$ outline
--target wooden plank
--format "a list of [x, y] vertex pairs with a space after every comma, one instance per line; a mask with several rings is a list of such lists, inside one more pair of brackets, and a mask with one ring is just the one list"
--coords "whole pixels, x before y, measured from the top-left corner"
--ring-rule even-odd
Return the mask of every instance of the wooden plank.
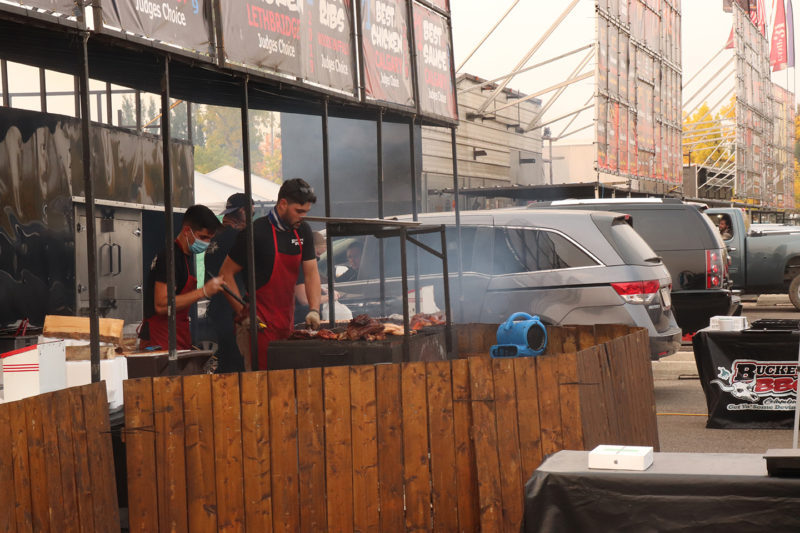
[[472, 432], [474, 441], [478, 483], [480, 530], [485, 533], [502, 531], [502, 502], [500, 470], [497, 446], [497, 438], [492, 371], [492, 361], [488, 358], [471, 358], [469, 362], [469, 366], [473, 415], [473, 425]]
[[8, 409], [11, 434], [11, 457], [13, 465], [14, 490], [16, 498], [15, 520], [17, 525], [16, 532], [32, 532], [33, 514], [31, 496], [31, 484], [29, 466], [27, 427], [26, 415], [22, 400], [6, 404], [5, 408]]
[[272, 531], [272, 516], [271, 451], [269, 428], [269, 410], [268, 377], [266, 372], [249, 372], [240, 374], [241, 398], [242, 458], [244, 481], [244, 506], [246, 530], [268, 533]]
[[0, 517], [5, 517], [0, 522], [0, 533], [10, 533], [17, 532], [15, 507], [16, 497], [16, 490], [14, 482], [14, 471], [12, 431], [10, 417], [10, 409], [6, 406], [0, 405], [0, 448], [6, 452], [0, 455], [0, 486], [4, 490], [0, 500]]
[[577, 330], [578, 339], [576, 352], [588, 348], [597, 344], [595, 329], [594, 325], [578, 325]]
[[608, 378], [606, 385], [607, 395], [612, 400], [609, 404], [609, 418], [614, 418], [617, 422], [616, 428], [617, 432], [615, 443], [624, 444], [630, 444], [630, 425], [629, 421], [630, 413], [627, 407], [627, 400], [628, 396], [627, 385], [623, 379], [625, 362], [624, 357], [624, 345], [621, 337], [616, 337], [605, 344], [606, 350], [606, 359]]
[[327, 501], [327, 522], [329, 531], [352, 531], [354, 522], [353, 479], [353, 455], [351, 435], [350, 388], [350, 367], [327, 367], [323, 372], [325, 417]]
[[377, 425], [376, 413], [375, 366], [362, 366], [350, 367], [350, 397], [352, 420], [353, 493], [354, 507], [354, 531], [378, 531], [380, 526], [379, 513]]
[[[69, 401], [65, 401], [68, 397], [66, 392], [59, 392], [57, 401], [52, 402], [54, 427], [58, 441], [58, 453], [61, 475], [61, 488], [64, 506], [64, 532], [80, 531], [80, 520], [78, 512], [78, 499], [76, 483], [76, 460], [74, 454], [75, 445], [69, 409]], [[2, 471], [2, 465], [0, 465], [0, 471]]]
[[156, 444], [156, 464], [158, 485], [159, 511], [159, 531], [186, 531], [188, 527], [184, 435], [182, 383], [180, 377], [160, 377], [153, 380], [154, 413]]
[[[86, 422], [88, 447], [87, 452], [90, 456], [89, 464], [94, 488], [95, 527], [100, 530], [111, 531], [119, 527], [120, 522], [115, 473], [108, 406], [106, 383], [100, 382], [82, 387], [82, 391]], [[186, 483], [184, 477], [181, 483]], [[182, 440], [178, 443], [182, 446]]]
[[295, 382], [293, 370], [268, 371], [269, 407], [270, 439], [272, 479], [273, 531], [297, 532], [300, 522], [299, 481], [297, 439], [297, 428]]
[[[81, 531], [90, 532], [101, 530], [101, 524], [95, 524], [95, 497], [89, 458], [87, 451], [89, 447], [89, 441], [87, 427], [86, 412], [84, 406], [84, 398], [80, 387], [73, 387], [64, 391], [68, 396], [69, 409], [73, 431], [73, 441], [74, 447], [73, 454], [76, 466], [76, 487], [78, 502], [78, 509]], [[134, 531], [133, 526], [130, 531]]]
[[610, 442], [608, 421], [604, 401], [600, 364], [600, 346], [595, 346], [581, 351], [577, 355], [577, 366], [579, 387], [581, 422], [583, 438], [582, 449], [591, 450], [599, 444]]
[[563, 340], [564, 336], [562, 328], [559, 326], [546, 326], [547, 334], [547, 345], [544, 354], [549, 355], [560, 353], [563, 351]]
[[[43, 335], [47, 337], [51, 337], [63, 339], [67, 338], [71, 339], [90, 340], [90, 317], [50, 315], [46, 315], [43, 329]], [[100, 341], [113, 343], [122, 346], [124, 320], [120, 319], [104, 318], [99, 318], [99, 329]]]
[[426, 368], [427, 375], [428, 413], [430, 432], [430, 445], [433, 515], [433, 531], [456, 531], [458, 527], [458, 504], [456, 458], [454, 430], [454, 416], [452, 390], [451, 365], [446, 361], [427, 363]]
[[[75, 523], [68, 524], [65, 520], [65, 504], [63, 496], [61, 466], [61, 457], [59, 453], [58, 434], [56, 427], [55, 403], [59, 403], [58, 394], [54, 393], [49, 393], [34, 397], [38, 402], [38, 409], [43, 422], [41, 426], [43, 442], [43, 448], [46, 460], [46, 472], [50, 530], [61, 532], [74, 530]], [[112, 478], [113, 476], [113, 464], [112, 466]]]
[[576, 352], [578, 344], [578, 329], [574, 326], [561, 326], [562, 336], [562, 348], [560, 353]]
[[405, 526], [404, 515], [403, 463], [401, 459], [403, 455], [401, 376], [401, 365], [376, 365], [376, 394], [378, 445], [378, 473], [380, 504], [380, 531], [402, 531]]
[[581, 406], [580, 401], [581, 387], [578, 377], [578, 369], [577, 354], [572, 352], [562, 354], [558, 359], [559, 394], [562, 434], [563, 439], [562, 443], [565, 449], [576, 450], [583, 450], [583, 431]]
[[452, 361], [452, 372], [455, 454], [457, 481], [457, 501], [459, 530], [464, 532], [475, 531], [479, 530], [479, 518], [478, 511], [479, 505], [477, 475], [477, 471], [474, 446], [472, 438], [472, 428], [471, 389], [469, 373], [469, 362], [466, 360]]
[[214, 454], [214, 437], [211, 376], [207, 374], [183, 376], [182, 394], [185, 440], [186, 477], [187, 481], [186, 490], [188, 517], [188, 532], [215, 532], [217, 528], [217, 513], [216, 484]]
[[156, 477], [155, 435], [152, 381], [151, 377], [133, 380], [124, 380], [123, 385], [126, 439], [126, 457], [128, 492], [129, 523], [131, 532], [151, 533], [158, 530], [158, 497]]
[[244, 527], [244, 483], [240, 385], [238, 374], [221, 374], [212, 376], [212, 403], [214, 430], [214, 445], [217, 504], [217, 523], [219, 531], [242, 531]]
[[601, 380], [601, 389], [606, 422], [609, 434], [610, 442], [619, 442], [620, 436], [620, 420], [617, 414], [619, 408], [615, 394], [616, 384], [613, 380], [613, 375], [611, 367], [609, 352], [609, 341], [598, 347], [599, 349], [599, 359], [600, 367], [599, 371]]
[[46, 422], [41, 414], [39, 398], [35, 396], [21, 400], [26, 412], [27, 430], [27, 440], [30, 478], [33, 530], [39, 532], [51, 532], [49, 517], [50, 511], [50, 504], [48, 494], [47, 463], [43, 437], [43, 426]]
[[401, 369], [404, 477], [406, 509], [405, 525], [406, 531], [430, 531], [432, 522], [429, 459], [425, 364], [421, 362], [403, 364]]
[[561, 422], [558, 368], [558, 356], [538, 356], [537, 360], [537, 387], [540, 418], [542, 453], [546, 455], [560, 451], [563, 447], [563, 438]]
[[300, 502], [302, 502], [300, 518], [300, 530], [307, 533], [327, 530], [326, 488], [325, 477], [325, 417], [323, 393], [322, 368], [317, 368], [295, 370], [297, 406], [299, 483]]
[[509, 532], [520, 530], [523, 514], [524, 480], [521, 469], [521, 454], [520, 450], [514, 363], [513, 359], [500, 360], [494, 359], [493, 364], [493, 373], [496, 417], [498, 430], [497, 435], [498, 446], [497, 451], [499, 461], [501, 485], [503, 530]]
[[523, 480], [527, 481], [542, 461], [540, 418], [538, 398], [538, 385], [536, 367], [536, 359], [531, 357], [514, 358], [515, 385], [517, 400], [517, 415], [519, 430], [520, 456]]

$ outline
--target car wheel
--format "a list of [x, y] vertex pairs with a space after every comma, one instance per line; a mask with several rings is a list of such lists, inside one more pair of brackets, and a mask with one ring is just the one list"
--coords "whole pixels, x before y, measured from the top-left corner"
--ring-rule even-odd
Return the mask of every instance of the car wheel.
[[793, 278], [789, 286], [788, 294], [791, 302], [795, 307], [796, 309], [800, 310], [800, 275]]

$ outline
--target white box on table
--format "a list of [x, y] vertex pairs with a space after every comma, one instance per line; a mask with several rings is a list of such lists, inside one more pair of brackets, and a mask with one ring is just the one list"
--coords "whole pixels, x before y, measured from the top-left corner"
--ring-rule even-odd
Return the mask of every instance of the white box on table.
[[626, 470], [637, 470], [642, 471], [647, 469], [653, 462], [653, 448], [648, 446], [599, 445], [589, 453], [588, 460], [588, 468], [603, 469]]
[[65, 345], [63, 341], [51, 341], [32, 345], [5, 353], [0, 355], [0, 402], [9, 402], [44, 393], [66, 388]]

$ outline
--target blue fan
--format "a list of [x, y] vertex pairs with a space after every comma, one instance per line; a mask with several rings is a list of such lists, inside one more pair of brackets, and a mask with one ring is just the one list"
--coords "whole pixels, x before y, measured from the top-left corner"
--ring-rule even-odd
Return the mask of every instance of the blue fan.
[[502, 358], [528, 356], [535, 356], [540, 354], [545, 350], [547, 343], [547, 334], [545, 325], [541, 322], [538, 316], [532, 316], [526, 313], [520, 312], [513, 314], [502, 324], [497, 328], [497, 344], [492, 346], [490, 350], [491, 356], [495, 358]]

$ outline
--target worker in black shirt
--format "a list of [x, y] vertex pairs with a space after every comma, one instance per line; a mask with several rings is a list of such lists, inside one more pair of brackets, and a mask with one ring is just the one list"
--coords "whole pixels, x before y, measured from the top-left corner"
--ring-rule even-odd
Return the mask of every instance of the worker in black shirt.
[[[256, 290], [255, 298], [257, 313], [266, 326], [259, 329], [258, 342], [259, 369], [267, 369], [267, 350], [269, 342], [288, 338], [294, 326], [294, 290], [300, 269], [303, 270], [310, 309], [304, 319], [308, 326], [315, 329], [320, 326], [320, 281], [315, 255], [312, 232], [309, 226], [303, 219], [317, 200], [313, 190], [303, 179], [291, 179], [283, 183], [279, 191], [277, 204], [268, 215], [255, 221], [253, 225]], [[246, 232], [240, 232], [222, 267], [220, 274], [233, 292], [239, 292], [234, 283], [234, 276], [247, 267], [246, 252]], [[241, 320], [247, 311], [230, 296], [225, 295]]]
[[[245, 370], [244, 362], [236, 341], [236, 336], [233, 312], [223, 293], [218, 293], [210, 299], [206, 314], [208, 325], [212, 334], [210, 338], [217, 342], [218, 373], [233, 372], [240, 372]], [[245, 208], [249, 205], [252, 212], [252, 203], [244, 193], [235, 193], [228, 198], [225, 209], [221, 212], [223, 229], [218, 232], [211, 241], [204, 258], [205, 269], [207, 279], [218, 274], [240, 231], [245, 228], [246, 220]], [[244, 285], [240, 276], [236, 276], [236, 284], [240, 293], [244, 293]]]
[[[194, 260], [192, 255], [204, 252], [209, 245], [211, 239], [222, 225], [210, 209], [202, 205], [192, 205], [184, 214], [180, 231], [174, 241], [175, 275], [176, 346], [178, 350], [191, 349], [192, 343], [189, 322], [189, 309], [191, 305], [203, 298], [209, 298], [219, 292], [223, 281], [221, 277], [215, 277], [206, 282], [201, 289], [197, 289], [197, 280], [194, 274]], [[139, 332], [140, 348], [155, 347], [168, 348], [168, 338], [166, 249], [163, 249], [152, 262], [148, 279], [144, 292], [144, 317]]]

